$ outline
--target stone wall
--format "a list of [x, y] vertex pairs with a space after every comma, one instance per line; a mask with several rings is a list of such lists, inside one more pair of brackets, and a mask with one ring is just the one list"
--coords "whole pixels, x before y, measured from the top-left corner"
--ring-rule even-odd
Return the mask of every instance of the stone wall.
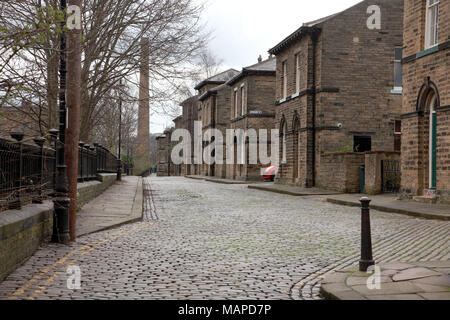
[[450, 40], [449, 36], [450, 28], [450, 1], [440, 1], [439, 8], [439, 34], [438, 45], [429, 49], [425, 49], [425, 1], [419, 0], [405, 1], [404, 20], [403, 82], [402, 149], [402, 192], [409, 197], [427, 194], [426, 190], [430, 188], [429, 177], [429, 141], [430, 107], [427, 102], [427, 97], [432, 94], [437, 95], [438, 99], [436, 108], [437, 122], [436, 178], [437, 178], [436, 193], [442, 202], [450, 202], [450, 83], [448, 74], [450, 69]]
[[359, 167], [365, 163], [365, 153], [330, 153], [322, 156], [320, 170], [318, 173], [318, 181], [320, 181], [317, 187], [347, 193], [356, 193], [360, 192], [360, 176]]
[[[53, 202], [47, 201], [43, 204], [33, 204], [25, 206], [20, 210], [12, 210], [0, 212], [0, 283], [4, 279], [27, 259], [32, 256], [42, 243], [48, 240], [52, 233], [53, 223]], [[92, 181], [78, 184], [78, 207], [80, 207], [101, 194], [116, 181], [116, 174], [101, 174], [99, 177], [100, 181]]]
[[377, 152], [367, 152], [365, 155], [365, 193], [373, 195], [382, 193], [382, 161], [387, 160], [400, 160], [400, 152], [384, 152], [381, 151]]

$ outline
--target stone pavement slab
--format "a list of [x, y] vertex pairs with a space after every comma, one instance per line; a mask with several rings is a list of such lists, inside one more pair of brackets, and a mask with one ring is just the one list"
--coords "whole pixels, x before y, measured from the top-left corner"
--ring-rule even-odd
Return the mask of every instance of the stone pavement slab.
[[[428, 219], [434, 219], [448, 221], [450, 220], [450, 205], [421, 203], [407, 200], [397, 200], [396, 195], [377, 195], [373, 196], [370, 196], [371, 200], [371, 208], [379, 211], [402, 214], [417, 217]], [[341, 205], [360, 207], [361, 205], [359, 199], [362, 197], [368, 195], [358, 194], [343, 194], [339, 195], [335, 195], [327, 197], [327, 201], [333, 203]]]
[[124, 176], [120, 182], [117, 182], [98, 197], [94, 199], [82, 207], [77, 216], [77, 237], [95, 232], [101, 231], [127, 223], [138, 221], [142, 218], [143, 195], [142, 182], [142, 178], [133, 176]]
[[240, 185], [258, 184], [262, 184], [265, 182], [261, 181], [246, 181], [227, 179], [223, 179], [215, 177], [204, 176], [194, 175], [189, 175], [191, 176], [186, 176], [186, 178], [197, 180], [203, 180], [209, 182], [217, 183], [221, 184]]
[[315, 188], [305, 188], [294, 186], [283, 185], [272, 183], [268, 183], [263, 185], [251, 185], [247, 188], [277, 193], [290, 195], [295, 196], [307, 196], [330, 195], [337, 195], [341, 193], [337, 192], [325, 190]]
[[[380, 282], [380, 287], [373, 289], [368, 286], [367, 282], [374, 279], [373, 273], [366, 273], [366, 277], [355, 268], [351, 272], [347, 269], [325, 275], [321, 289], [322, 295], [328, 299], [341, 300], [351, 300], [359, 296], [361, 300], [369, 299], [370, 300], [450, 300], [450, 277], [437, 270], [436, 268], [419, 266], [421, 263], [391, 263], [377, 265], [381, 269]], [[429, 265], [446, 265], [449, 261], [441, 261], [439, 262], [428, 262]]]

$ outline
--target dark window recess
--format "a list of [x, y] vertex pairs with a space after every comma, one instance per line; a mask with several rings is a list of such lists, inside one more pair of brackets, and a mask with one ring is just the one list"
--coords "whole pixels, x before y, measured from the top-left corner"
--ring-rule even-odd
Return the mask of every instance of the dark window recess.
[[402, 85], [402, 48], [395, 48], [394, 70], [394, 87], [398, 88], [403, 86]]
[[401, 150], [401, 142], [402, 128], [400, 119], [395, 121], [394, 138], [394, 150], [398, 152], [402, 151]]
[[354, 152], [362, 152], [371, 151], [371, 137], [363, 136], [354, 136]]
[[394, 138], [394, 150], [397, 152], [401, 152], [401, 135], [395, 135]]

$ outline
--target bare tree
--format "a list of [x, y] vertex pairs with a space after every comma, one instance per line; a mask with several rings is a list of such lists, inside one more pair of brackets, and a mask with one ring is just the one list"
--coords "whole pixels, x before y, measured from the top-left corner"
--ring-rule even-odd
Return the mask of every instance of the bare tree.
[[[85, 0], [83, 11], [83, 46], [81, 104], [81, 139], [91, 143], [96, 126], [117, 104], [105, 103], [105, 97], [120, 80], [125, 78], [131, 81], [131, 90], [125, 95], [128, 100], [137, 102], [138, 81], [134, 80], [139, 69], [140, 39], [147, 36], [150, 40], [150, 75], [152, 86], [150, 96], [152, 109], [164, 113], [174, 111], [174, 105], [178, 104], [180, 83], [195, 76], [198, 72], [195, 66], [197, 57], [208, 41], [209, 35], [204, 32], [200, 21], [203, 5], [193, 0]], [[1, 71], [0, 82], [10, 97], [13, 91], [34, 106], [31, 116], [43, 133], [56, 122], [58, 80], [57, 76], [58, 40], [59, 33], [58, 22], [61, 17], [57, 0], [30, 0], [22, 1], [0, 0], [2, 15], [0, 19], [0, 41], [5, 51], [0, 51], [0, 66], [5, 72]], [[21, 89], [26, 88], [26, 95]]]

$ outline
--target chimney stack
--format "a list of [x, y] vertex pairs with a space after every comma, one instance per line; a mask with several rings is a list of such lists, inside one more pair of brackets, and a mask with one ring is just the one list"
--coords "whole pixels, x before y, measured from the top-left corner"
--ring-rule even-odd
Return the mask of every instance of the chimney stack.
[[258, 63], [261, 63], [262, 61], [262, 57], [260, 54], [258, 58]]

